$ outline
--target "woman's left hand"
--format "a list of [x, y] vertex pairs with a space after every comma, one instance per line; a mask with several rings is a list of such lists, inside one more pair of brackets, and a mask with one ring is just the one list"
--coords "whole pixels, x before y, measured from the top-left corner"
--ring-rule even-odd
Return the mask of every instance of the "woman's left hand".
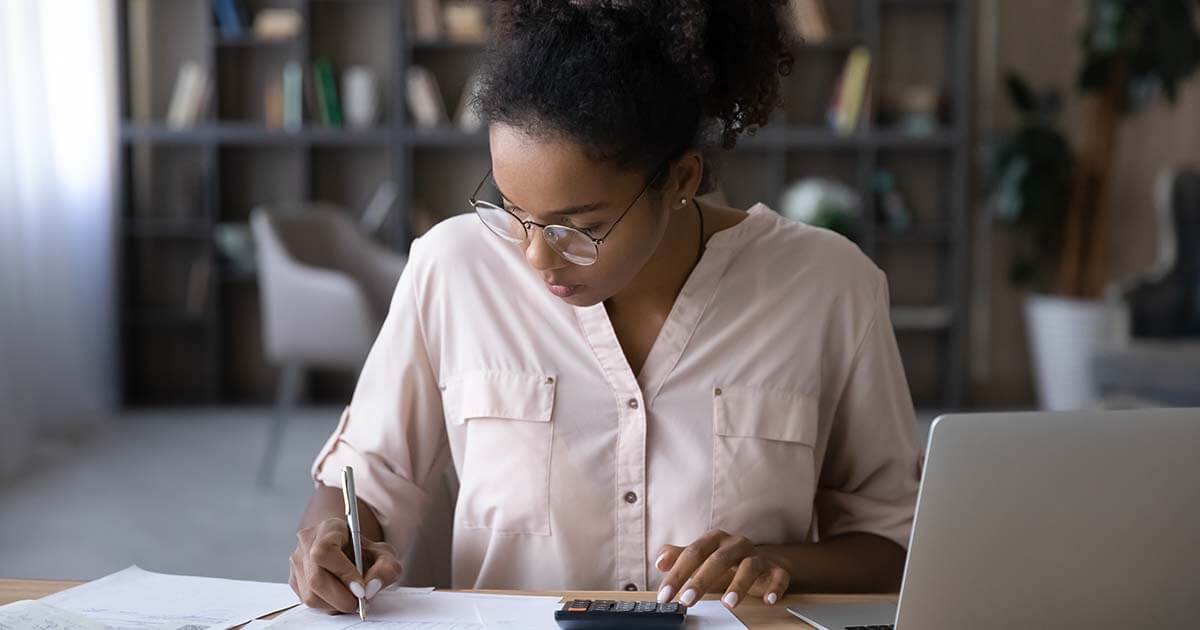
[[724, 592], [722, 600], [730, 610], [748, 595], [760, 597], [769, 605], [774, 605], [786, 591], [790, 581], [790, 573], [774, 558], [761, 554], [752, 542], [745, 537], [733, 535], [715, 528], [687, 546], [663, 545], [655, 565], [661, 571], [666, 571], [658, 597], [659, 602], [670, 601], [676, 593], [680, 594], [679, 602], [687, 606], [696, 603], [705, 592]]

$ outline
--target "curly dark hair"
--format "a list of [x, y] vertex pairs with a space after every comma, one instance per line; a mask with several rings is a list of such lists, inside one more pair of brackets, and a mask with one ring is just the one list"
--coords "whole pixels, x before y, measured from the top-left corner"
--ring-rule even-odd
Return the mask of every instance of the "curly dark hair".
[[[622, 168], [649, 170], [693, 147], [733, 149], [739, 136], [765, 126], [780, 100], [780, 76], [790, 74], [793, 61], [779, 9], [788, 0], [494, 0], [495, 28], [473, 103], [484, 121], [512, 126], [538, 137], [564, 138], [581, 144], [589, 158], [611, 162]], [[713, 182], [707, 176], [700, 193], [708, 192]]]

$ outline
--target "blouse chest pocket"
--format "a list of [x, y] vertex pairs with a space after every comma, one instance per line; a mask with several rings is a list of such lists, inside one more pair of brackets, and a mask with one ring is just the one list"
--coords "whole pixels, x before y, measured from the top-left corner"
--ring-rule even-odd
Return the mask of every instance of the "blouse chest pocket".
[[459, 523], [465, 527], [490, 529], [497, 532], [549, 535], [549, 479], [553, 432], [552, 417], [557, 379], [552, 375], [520, 372], [472, 371], [460, 375], [448, 384], [446, 394], [448, 420], [467, 426], [459, 499], [456, 512]]
[[754, 387], [720, 386], [713, 390], [713, 474], [711, 527], [743, 535], [758, 544], [776, 544], [804, 541], [811, 523], [813, 500], [818, 479], [813, 453], [819, 429], [819, 407], [817, 398], [787, 390]]

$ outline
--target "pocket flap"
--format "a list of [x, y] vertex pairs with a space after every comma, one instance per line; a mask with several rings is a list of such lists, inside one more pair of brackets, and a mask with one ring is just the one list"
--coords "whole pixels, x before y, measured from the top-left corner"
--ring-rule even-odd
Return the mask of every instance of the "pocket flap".
[[552, 415], [557, 378], [553, 375], [520, 372], [472, 371], [461, 374], [452, 385], [456, 392], [451, 392], [451, 397], [458, 401], [458, 408], [452, 417], [454, 422], [461, 424], [472, 418], [495, 418], [539, 422], [550, 422]]
[[732, 386], [720, 386], [713, 390], [714, 410], [714, 430], [718, 435], [732, 437], [748, 437], [815, 445], [817, 436], [819, 407], [817, 398], [779, 389]]

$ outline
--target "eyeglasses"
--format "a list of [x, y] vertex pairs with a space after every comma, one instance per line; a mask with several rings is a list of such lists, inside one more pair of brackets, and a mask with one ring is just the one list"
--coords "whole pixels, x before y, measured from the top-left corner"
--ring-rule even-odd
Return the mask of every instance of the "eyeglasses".
[[[544, 239], [547, 245], [565, 260], [575, 265], [588, 266], [595, 264], [599, 257], [599, 247], [658, 177], [669, 162], [664, 162], [653, 174], [635, 198], [603, 235], [597, 238], [579, 229], [563, 225], [546, 225], [520, 218], [504, 207], [502, 198], [495, 203], [479, 198], [479, 194], [493, 173], [490, 168], [473, 193], [469, 200], [475, 212], [490, 231], [506, 241], [516, 244], [525, 243], [530, 237], [530, 230], [535, 226], [542, 229]], [[495, 197], [502, 197], [496, 189]]]

